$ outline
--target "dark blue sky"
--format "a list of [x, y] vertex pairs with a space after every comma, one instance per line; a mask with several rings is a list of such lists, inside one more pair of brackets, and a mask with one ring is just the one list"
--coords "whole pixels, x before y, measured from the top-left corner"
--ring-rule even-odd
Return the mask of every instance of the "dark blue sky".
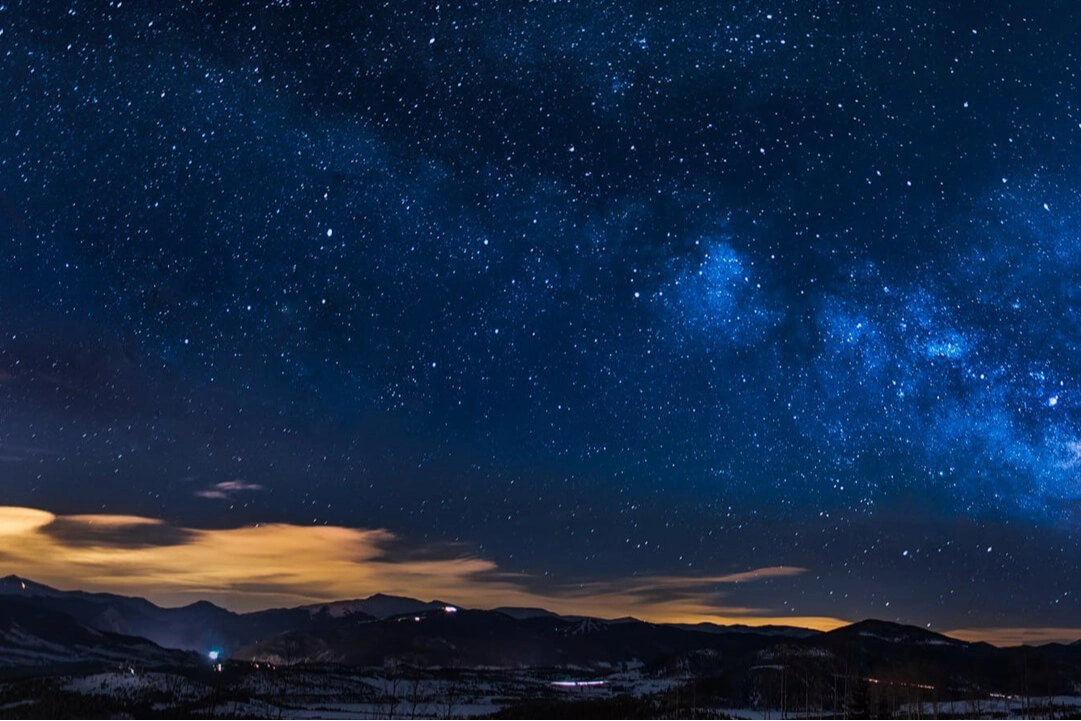
[[[923, 624], [1081, 626], [1073, 580], [1081, 571], [1077, 531], [1081, 481], [1081, 259], [1079, 10], [1070, 3], [728, 2], [248, 2], [92, 3], [25, 0], [0, 6], [0, 372], [0, 503], [64, 513], [121, 512], [216, 528], [271, 521], [392, 529], [406, 544], [455, 543], [541, 585], [641, 574], [719, 574], [786, 564], [809, 572], [746, 590], [748, 604], [846, 618], [876, 616]], [[206, 489], [241, 480], [218, 498]]]

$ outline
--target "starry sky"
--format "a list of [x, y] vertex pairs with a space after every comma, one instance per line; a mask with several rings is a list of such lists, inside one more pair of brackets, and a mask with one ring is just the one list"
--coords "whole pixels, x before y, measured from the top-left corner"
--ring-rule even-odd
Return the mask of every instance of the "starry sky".
[[[0, 0], [0, 507], [0, 535], [36, 539], [37, 557], [0, 552], [2, 566], [63, 586], [207, 597], [241, 609], [299, 596], [287, 580], [328, 548], [360, 544], [342, 560], [368, 575], [348, 589], [305, 577], [310, 597], [360, 596], [390, 590], [471, 599], [500, 588], [508, 599], [574, 611], [605, 589], [611, 616], [793, 620], [883, 618], [942, 629], [1010, 629], [1081, 638], [1081, 543], [1081, 87], [1081, 13], [1072, 2], [803, 0], [645, 3], [586, 0], [388, 2]], [[310, 555], [235, 583], [229, 574], [166, 588], [161, 569], [209, 541], [253, 534], [280, 553], [304, 546]]]

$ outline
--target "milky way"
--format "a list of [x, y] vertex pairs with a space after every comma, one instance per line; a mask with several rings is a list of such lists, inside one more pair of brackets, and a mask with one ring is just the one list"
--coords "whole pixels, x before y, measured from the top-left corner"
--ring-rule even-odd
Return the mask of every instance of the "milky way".
[[716, 576], [789, 565], [809, 571], [746, 585], [738, 602], [780, 614], [875, 617], [936, 626], [1081, 626], [1072, 580], [1081, 572], [1081, 316], [1079, 11], [1068, 3], [985, 2], [952, 9], [928, 0], [890, 7], [868, 2], [674, 2], [662, 7], [598, 2], [373, 2], [61, 3], [49, 0], [0, 4], [0, 235], [7, 247], [0, 261], [0, 503], [68, 514], [125, 513], [215, 529], [267, 522], [388, 529], [405, 543], [448, 543], [532, 579], [536, 587], [641, 575]]

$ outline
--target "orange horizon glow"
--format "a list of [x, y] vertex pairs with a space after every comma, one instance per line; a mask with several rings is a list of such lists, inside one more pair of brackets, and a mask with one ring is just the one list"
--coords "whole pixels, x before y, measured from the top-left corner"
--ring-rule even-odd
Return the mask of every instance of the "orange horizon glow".
[[[237, 612], [331, 602], [382, 593], [449, 602], [465, 608], [540, 607], [561, 614], [611, 618], [632, 616], [648, 622], [800, 626], [826, 632], [850, 622], [827, 616], [791, 616], [769, 608], [744, 607], [728, 601], [736, 586], [803, 575], [808, 569], [791, 566], [774, 566], [712, 576], [635, 576], [534, 590], [541, 579], [502, 571], [494, 562], [474, 555], [435, 557], [430, 553], [397, 553], [390, 550], [398, 538], [388, 530], [274, 523], [223, 529], [193, 529], [172, 526], [161, 519], [100, 514], [56, 515], [38, 508], [0, 507], [0, 575], [14, 574], [64, 590], [79, 590], [141, 596], [165, 607], [207, 600]], [[1079, 629], [994, 629], [965, 629], [947, 634], [966, 640], [1072, 640], [1081, 637]]]
[[949, 630], [943, 634], [967, 642], [984, 642], [1001, 648], [1027, 645], [1036, 646], [1051, 643], [1070, 643], [1081, 639], [1081, 629], [1068, 627], [985, 627]]

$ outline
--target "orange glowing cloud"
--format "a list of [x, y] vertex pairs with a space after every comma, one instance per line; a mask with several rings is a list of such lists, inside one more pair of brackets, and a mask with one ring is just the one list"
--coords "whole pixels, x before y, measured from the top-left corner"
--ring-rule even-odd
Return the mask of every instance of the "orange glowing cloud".
[[845, 623], [835, 618], [780, 616], [768, 609], [728, 605], [725, 590], [736, 584], [801, 575], [806, 569], [781, 566], [717, 576], [649, 576], [617, 579], [538, 590], [538, 578], [501, 572], [494, 562], [471, 555], [442, 557], [431, 549], [396, 552], [401, 540], [387, 530], [322, 526], [302, 526], [275, 523], [228, 529], [195, 529], [174, 527], [158, 519], [131, 516], [103, 515], [58, 516], [39, 509], [0, 507], [0, 568], [56, 587], [139, 595], [168, 606], [206, 599], [238, 611], [323, 602], [368, 595], [379, 592], [450, 601], [467, 607], [540, 606], [559, 613], [611, 617], [631, 615], [650, 621], [761, 624], [778, 623], [828, 629]]
[[[494, 562], [472, 555], [449, 555], [434, 547], [403, 550], [401, 540], [388, 530], [270, 524], [227, 529], [194, 529], [177, 527], [155, 518], [108, 514], [56, 515], [40, 509], [0, 506], [0, 574], [12, 573], [61, 588], [140, 595], [163, 605], [178, 605], [205, 599], [237, 611], [318, 603], [370, 595], [377, 592], [448, 601], [467, 607], [525, 606], [546, 608], [558, 613], [610, 617], [629, 615], [655, 622], [742, 624], [749, 625], [784, 624], [827, 630], [847, 623], [832, 617], [779, 615], [774, 609], [732, 605], [730, 595], [741, 584], [796, 577], [807, 571], [793, 566], [774, 566], [715, 576], [638, 576], [558, 586], [541, 585], [536, 577], [502, 572]], [[1010, 628], [962, 628], [945, 633], [961, 640], [987, 642], [1002, 646], [1076, 640], [1081, 637], [1079, 628]]]
[[958, 629], [944, 632], [947, 636], [970, 642], [982, 641], [1000, 647], [1005, 647], [1027, 645], [1036, 646], [1048, 643], [1070, 643], [1081, 639], [1081, 628], [1071, 627], [984, 627], [986, 628]]

